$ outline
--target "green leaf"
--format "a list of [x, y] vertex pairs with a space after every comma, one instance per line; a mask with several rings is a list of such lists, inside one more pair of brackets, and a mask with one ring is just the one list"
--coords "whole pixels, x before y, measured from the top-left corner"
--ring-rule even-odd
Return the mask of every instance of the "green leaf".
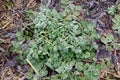
[[77, 62], [75, 65], [75, 67], [77, 70], [82, 71], [83, 69], [83, 63], [81, 62]]

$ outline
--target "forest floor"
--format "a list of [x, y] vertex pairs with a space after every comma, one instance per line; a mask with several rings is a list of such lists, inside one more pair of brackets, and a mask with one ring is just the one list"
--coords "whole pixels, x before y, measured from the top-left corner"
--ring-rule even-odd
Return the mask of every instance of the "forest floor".
[[[26, 12], [29, 8], [30, 9], [35, 12], [38, 12], [41, 3], [34, 0], [25, 0], [25, 3], [24, 0], [1, 0], [0, 2], [1, 6], [0, 7], [0, 80], [27, 80], [26, 76], [28, 71], [30, 68], [30, 66], [28, 65], [21, 65], [17, 59], [16, 56], [20, 54], [18, 53], [11, 53], [9, 50], [12, 45], [11, 41], [16, 40], [15, 32], [16, 33], [21, 28], [23, 24], [21, 23], [25, 23], [28, 24], [32, 22], [32, 20], [27, 20], [26, 16]], [[114, 17], [114, 15], [110, 15], [107, 11], [109, 7], [114, 6], [119, 4], [120, 2], [119, 0], [80, 0], [82, 1], [77, 0], [79, 1], [74, 1], [73, 5], [74, 4], [77, 5], [81, 5], [83, 9], [82, 10], [80, 13], [80, 20], [87, 20], [92, 23], [92, 22], [96, 21], [97, 22], [96, 26], [96, 30], [98, 34], [102, 36], [106, 36], [107, 33], [111, 33], [116, 36], [116, 35], [119, 36], [119, 34], [116, 34], [114, 30], [113, 32], [112, 26], [113, 24], [112, 20]], [[105, 69], [102, 69], [99, 76], [101, 79], [99, 80], [108, 80], [103, 78], [111, 78], [115, 80], [119, 80], [120, 78], [120, 50], [118, 49], [112, 49], [114, 50], [110, 52], [108, 51], [104, 48], [104, 44], [99, 41], [100, 40], [96, 41], [99, 46], [99, 50], [96, 55], [96, 58], [99, 59], [99, 58], [112, 57], [113, 66], [109, 66]], [[120, 10], [119, 10], [114, 13], [116, 14], [120, 14]], [[59, 7], [55, 8], [60, 11], [63, 10]], [[35, 17], [31, 16], [32, 19]], [[88, 61], [83, 61], [86, 62], [90, 62]], [[88, 16], [88, 12], [90, 13]], [[118, 40], [119, 41], [120, 41], [120, 39]], [[117, 43], [119, 44], [119, 42]]]

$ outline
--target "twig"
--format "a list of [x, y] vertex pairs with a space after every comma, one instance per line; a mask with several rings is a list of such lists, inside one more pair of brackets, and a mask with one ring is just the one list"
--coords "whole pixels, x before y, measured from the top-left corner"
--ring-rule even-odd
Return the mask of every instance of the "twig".
[[94, 63], [99, 64], [103, 62], [97, 61], [87, 60], [83, 60], [80, 62], [90, 63]]
[[37, 75], [39, 75], [39, 72], [37, 70], [27, 58], [26, 60], [30, 66], [31, 66]]
[[112, 73], [110, 72], [106, 72], [109, 74], [115, 76], [115, 77], [120, 79], [120, 76]]
[[10, 21], [4, 25], [3, 28], [5, 28], [12, 22]]

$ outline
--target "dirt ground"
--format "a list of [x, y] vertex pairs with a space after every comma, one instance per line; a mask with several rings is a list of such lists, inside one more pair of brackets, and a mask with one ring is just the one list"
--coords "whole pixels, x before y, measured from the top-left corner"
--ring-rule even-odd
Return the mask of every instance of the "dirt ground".
[[[17, 59], [16, 60], [16, 56], [20, 53], [11, 53], [9, 50], [9, 49], [12, 45], [11, 41], [16, 39], [15, 33], [22, 27], [22, 23], [29, 23], [32, 21], [26, 19], [25, 10], [30, 9], [37, 12], [38, 11], [41, 4], [42, 3], [38, 0], [1, 0], [0, 3], [1, 4], [0, 9], [0, 80], [27, 80], [26, 76], [28, 71], [30, 68], [30, 66], [28, 65], [21, 65]], [[115, 33], [112, 28], [113, 22], [112, 24], [112, 19], [115, 17], [110, 15], [107, 12], [108, 7], [113, 6], [111, 5], [116, 5], [116, 1], [119, 3], [120, 2], [119, 0], [81, 0], [79, 1], [75, 0], [73, 4], [82, 6], [82, 10], [80, 13], [80, 20], [88, 20], [90, 23], [95, 22], [97, 23], [96, 27], [96, 31], [97, 31], [99, 35], [104, 36], [109, 33], [113, 33], [111, 34], [115, 35]], [[111, 52], [107, 51], [104, 47], [104, 46], [99, 39], [98, 41], [96, 41], [99, 47], [99, 49], [96, 55], [96, 57], [97, 59], [111, 56], [112, 57], [113, 65], [112, 67], [109, 67], [100, 71], [100, 76], [99, 74], [100, 80], [108, 80], [105, 78], [109, 77], [113, 78], [115, 80], [120, 80], [120, 56], [119, 54], [120, 50], [114, 50]], [[52, 6], [53, 4], [50, 5], [53, 7], [57, 7], [55, 8], [59, 11], [63, 11], [65, 9], [62, 9], [59, 3], [53, 3], [58, 5], [57, 6]], [[119, 14], [120, 12], [119, 10], [116, 14]], [[114, 60], [117, 58], [117, 61]], [[90, 13], [89, 15], [87, 14]], [[116, 35], [118, 35], [117, 33]]]

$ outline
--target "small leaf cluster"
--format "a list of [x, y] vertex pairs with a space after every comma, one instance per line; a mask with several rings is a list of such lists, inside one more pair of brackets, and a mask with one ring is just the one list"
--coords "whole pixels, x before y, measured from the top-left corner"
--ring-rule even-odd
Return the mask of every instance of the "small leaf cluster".
[[108, 12], [110, 15], [114, 15], [117, 9], [117, 6], [114, 5], [108, 8]]
[[120, 34], [120, 15], [115, 15], [113, 21], [113, 29], [117, 31], [118, 34]]
[[120, 8], [120, 4], [119, 3], [115, 3], [117, 4], [115, 5], [110, 6], [107, 10], [108, 14], [112, 15], [113, 16], [117, 14], [119, 14]]
[[119, 48], [119, 44], [117, 42], [118, 39], [115, 35], [114, 37], [112, 33], [110, 33], [105, 36], [101, 37], [101, 41], [105, 44], [105, 48], [110, 51], [112, 51], [114, 49], [118, 49]]

